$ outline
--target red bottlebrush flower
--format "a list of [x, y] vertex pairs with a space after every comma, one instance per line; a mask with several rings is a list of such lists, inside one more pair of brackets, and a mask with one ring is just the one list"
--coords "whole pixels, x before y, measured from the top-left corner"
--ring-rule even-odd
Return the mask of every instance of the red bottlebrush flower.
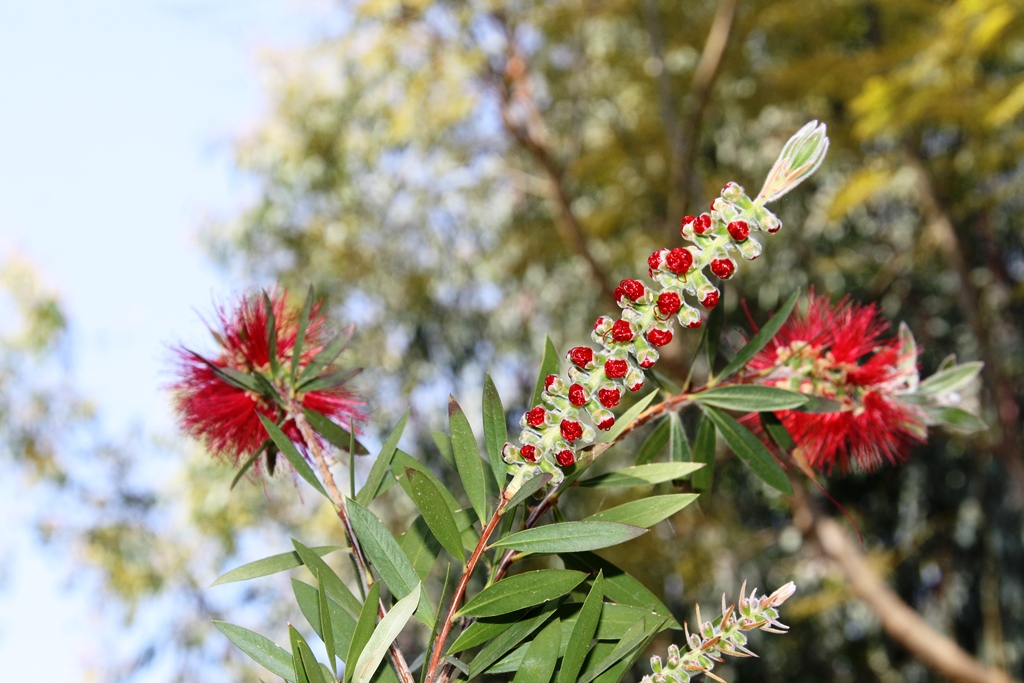
[[916, 406], [900, 401], [899, 394], [917, 377], [916, 364], [907, 354], [917, 354], [898, 338], [881, 339], [888, 326], [875, 305], [858, 305], [844, 299], [835, 305], [811, 293], [806, 314], [794, 314], [775, 337], [774, 341], [749, 363], [749, 369], [770, 373], [760, 382], [830, 399], [839, 403], [843, 409], [832, 413], [807, 413], [780, 411], [776, 413], [814, 468], [829, 474], [837, 468], [841, 474], [856, 469], [871, 472], [886, 464], [898, 464], [905, 460], [912, 445], [922, 441], [926, 422]]
[[570, 403], [576, 406], [583, 406], [587, 401], [586, 393], [582, 385], [578, 384], [572, 384], [569, 389], [568, 395]]
[[669, 316], [678, 312], [682, 304], [680, 296], [676, 292], [668, 291], [664, 291], [659, 296], [657, 300], [657, 306], [662, 315]]
[[578, 439], [582, 436], [583, 432], [581, 424], [573, 420], [563, 419], [560, 424], [560, 429], [562, 437], [567, 441], [571, 443]]
[[687, 272], [692, 265], [693, 259], [691, 252], [687, 249], [679, 247], [670, 250], [666, 257], [666, 263], [669, 269], [678, 274], [683, 274]]
[[610, 409], [617, 406], [621, 398], [620, 391], [616, 388], [609, 389], [601, 389], [598, 393], [600, 403], [605, 407]]
[[606, 376], [613, 379], [624, 377], [628, 369], [628, 363], [624, 360], [608, 359], [605, 363], [604, 367]]
[[[261, 414], [277, 422], [284, 414], [272, 396], [269, 387], [283, 397], [289, 394], [290, 371], [299, 325], [299, 314], [287, 307], [287, 294], [275, 292], [265, 299], [262, 295], [242, 297], [232, 309], [221, 308], [217, 312], [217, 324], [210, 329], [220, 346], [219, 354], [206, 358], [183, 347], [176, 347], [178, 380], [172, 385], [175, 406], [182, 429], [193, 437], [203, 441], [211, 452], [236, 464], [256, 453], [269, 437], [259, 418]], [[365, 401], [342, 383], [295, 394], [300, 407], [318, 411], [346, 428], [351, 421], [365, 421]], [[298, 377], [330, 340], [327, 320], [316, 305], [311, 311], [299, 357]], [[285, 434], [303, 450], [307, 446], [292, 418], [280, 425]], [[257, 392], [238, 383], [253, 380], [259, 374], [268, 389]], [[272, 345], [268, 332], [268, 299], [275, 323], [276, 336]], [[339, 369], [332, 364], [316, 373], [320, 378]], [[231, 381], [229, 373], [239, 373], [238, 381]]]
[[556, 454], [556, 461], [559, 466], [564, 467], [569, 467], [575, 463], [575, 457], [572, 451], [568, 449], [564, 449]]
[[653, 346], [658, 347], [663, 346], [671, 342], [673, 336], [671, 330], [660, 330], [655, 328], [647, 332], [647, 339]]
[[737, 220], [729, 223], [727, 229], [732, 238], [738, 242], [745, 241], [749, 235], [749, 226], [745, 221]]
[[536, 462], [536, 450], [535, 446], [531, 445], [525, 445], [520, 449], [520, 453], [523, 458], [530, 462]]
[[546, 417], [546, 410], [541, 406], [536, 406], [526, 413], [526, 423], [535, 428], [539, 427], [544, 424]]
[[594, 356], [592, 348], [579, 346], [580, 347], [575, 347], [568, 352], [569, 359], [578, 366], [584, 368], [590, 363], [592, 362]]
[[613, 324], [612, 331], [612, 338], [617, 342], [628, 342], [633, 340], [634, 336], [634, 331], [632, 325], [626, 320], [620, 319]]

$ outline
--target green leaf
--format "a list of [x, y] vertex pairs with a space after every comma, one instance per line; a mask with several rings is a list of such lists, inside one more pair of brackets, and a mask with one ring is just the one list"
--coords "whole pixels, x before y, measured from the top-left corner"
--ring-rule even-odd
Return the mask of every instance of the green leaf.
[[248, 391], [252, 391], [258, 393], [262, 393], [262, 387], [256, 380], [255, 375], [238, 371], [228, 367], [220, 367], [196, 352], [188, 351], [194, 358], [206, 364], [218, 379], [233, 387]]
[[417, 582], [412, 591], [393, 606], [376, 627], [356, 663], [352, 677], [352, 683], [369, 683], [375, 671], [382, 661], [388, 649], [398, 636], [413, 614], [421, 600], [421, 585]]
[[[352, 525], [364, 551], [386, 585], [397, 598], [404, 598], [420, 585], [419, 579], [410, 561], [402, 551], [396, 540], [375, 514], [355, 501], [349, 501], [348, 509]], [[425, 593], [419, 593], [421, 604], [416, 616], [428, 627], [432, 627], [434, 622], [433, 610]]]
[[609, 431], [601, 433], [595, 443], [611, 443], [618, 439], [618, 438], [654, 400], [659, 393], [655, 391], [650, 393], [635, 404], [620, 417], [616, 421], [614, 425]]
[[325, 644], [329, 668], [335, 671], [336, 659], [336, 650], [327, 594], [325, 584], [320, 578], [319, 572], [317, 572], [318, 590], [318, 598], [320, 618], [321, 635], [322, 639]]
[[265, 637], [248, 629], [222, 621], [215, 621], [214, 625], [236, 646], [256, 662], [272, 673], [294, 683], [296, 679], [291, 653], [281, 648]]
[[585, 521], [593, 520], [615, 522], [632, 525], [638, 527], [648, 528], [666, 519], [693, 502], [699, 497], [695, 494], [670, 494], [645, 498], [633, 501], [608, 509], [587, 517]]
[[429, 479], [413, 468], [406, 468], [406, 473], [412, 493], [413, 500], [430, 530], [445, 549], [461, 562], [465, 561], [465, 556], [460, 534], [452, 513], [438, 489]]
[[292, 662], [298, 683], [313, 683], [307, 673], [301, 651], [301, 645], [306, 644], [303, 638], [296, 629], [289, 624], [288, 628], [292, 650]]
[[654, 463], [624, 468], [588, 479], [580, 482], [580, 486], [601, 487], [623, 487], [646, 486], [684, 478], [697, 471], [703, 466], [699, 463], [681, 462], [670, 462], [666, 463]]
[[420, 580], [425, 580], [434, 566], [441, 549], [440, 545], [430, 530], [422, 516], [417, 516], [413, 523], [405, 533], [400, 536], [397, 540], [404, 554], [408, 557]]
[[519, 622], [524, 618], [525, 610], [520, 610], [494, 617], [476, 619], [463, 631], [447, 650], [447, 654], [455, 654], [491, 641]]
[[483, 393], [483, 407], [482, 405], [485, 447], [494, 477], [500, 491], [504, 487], [507, 477], [506, 465], [502, 457], [502, 449], [508, 438], [504, 409], [500, 397], [491, 377], [488, 373], [485, 377]]
[[548, 683], [552, 677], [558, 658], [561, 642], [561, 627], [557, 618], [550, 621], [537, 635], [528, 646], [524, 658], [513, 679], [513, 683]]
[[279, 368], [279, 364], [277, 354], [277, 339], [278, 335], [274, 307], [268, 293], [264, 289], [263, 293], [262, 291], [266, 317], [266, 334], [269, 360], [272, 374], [276, 376]]
[[647, 529], [613, 522], [587, 521], [576, 521], [551, 524], [514, 533], [491, 544], [490, 548], [511, 548], [519, 551], [541, 553], [578, 552], [614, 546], [645, 534]]
[[[558, 605], [558, 601], [549, 601], [544, 604], [536, 614], [515, 624], [497, 636], [481, 649], [471, 663], [469, 679], [472, 679], [487, 669], [519, 643], [552, 617]], [[494, 585], [499, 585], [509, 579], [506, 579]]]
[[695, 462], [702, 464], [702, 468], [695, 472], [691, 482], [694, 489], [703, 494], [709, 494], [712, 488], [714, 475], [714, 462], [716, 451], [716, 430], [713, 422], [705, 416], [700, 422], [694, 444], [694, 454]]
[[[353, 436], [350, 432], [319, 412], [304, 407], [303, 412], [313, 429], [339, 450], [349, 452]], [[363, 444], [355, 440], [355, 455], [367, 455], [369, 452]]]
[[[377, 624], [378, 607], [380, 594], [380, 582], [376, 582], [371, 588], [361, 609], [345, 659], [345, 663], [352, 663], [358, 660], [374, 631]], [[346, 665], [343, 678], [343, 683], [349, 683], [352, 678], [352, 673], [356, 667]]]
[[922, 406], [921, 408], [932, 422], [937, 423], [949, 428], [970, 433], [987, 430], [988, 426], [980, 418], [969, 412], [962, 409], [950, 406]]
[[382, 445], [381, 450], [374, 462], [363, 486], [357, 494], [356, 499], [361, 505], [366, 506], [378, 495], [378, 491], [390, 466], [408, 419], [409, 410], [403, 416]]
[[983, 368], [983, 362], [969, 362], [940, 371], [920, 383], [915, 393], [919, 394], [932, 395], [942, 394], [958, 390], [973, 380]]
[[[296, 649], [301, 659], [305, 674], [310, 683], [327, 683], [322, 671], [322, 666], [316, 659], [309, 646], [304, 640], [300, 640]], [[331, 679], [333, 682], [333, 675]]]
[[663, 627], [668, 620], [664, 617], [653, 615], [649, 615], [640, 619], [632, 626], [609, 654], [602, 659], [589, 662], [587, 666], [578, 679], [578, 683], [588, 683], [610, 667], [622, 660], [643, 641]]
[[290, 375], [291, 385], [295, 387], [298, 376], [298, 368], [299, 368], [309, 320], [311, 314], [314, 296], [314, 291], [311, 284], [308, 289], [305, 301], [297, 323], [296, 337], [292, 350], [292, 355], [290, 371]]
[[641, 446], [637, 453], [635, 460], [635, 465], [641, 465], [649, 463], [659, 455], [668, 442], [670, 434], [670, 421], [667, 419], [660, 419]]
[[430, 431], [431, 436], [442, 457], [452, 468], [456, 468], [456, 465], [452, 448], [450, 436], [444, 432], [436, 431]]
[[347, 346], [351, 338], [355, 328], [350, 324], [343, 329], [340, 334], [333, 338], [304, 368], [299, 379], [299, 385], [318, 375], [320, 371], [334, 363]]
[[790, 452], [797, 446], [788, 431], [781, 421], [776, 417], [774, 413], [766, 412], [760, 414], [761, 424], [765, 431], [775, 443], [785, 452]]
[[450, 397], [449, 406], [450, 427], [453, 450], [459, 476], [473, 508], [481, 522], [487, 524], [486, 498], [486, 488], [482, 463], [476, 441], [468, 421], [454, 397]]
[[702, 406], [705, 413], [737, 456], [747, 464], [757, 477], [770, 486], [783, 493], [792, 495], [792, 488], [786, 473], [760, 440], [738, 422], [727, 414], [709, 406]]
[[343, 368], [329, 373], [311, 378], [297, 387], [297, 391], [304, 392], [314, 392], [334, 389], [343, 385], [362, 373], [362, 368]]
[[715, 362], [722, 335], [725, 318], [725, 308], [724, 304], [725, 296], [725, 288], [724, 283], [720, 283], [719, 287], [720, 291], [720, 296], [719, 303], [710, 313], [707, 320], [707, 337], [705, 350], [707, 357], [709, 373], [713, 375]]
[[571, 633], [556, 683], [574, 683], [582, 667], [596, 632], [603, 608], [604, 584], [603, 573], [599, 572], [593, 583], [592, 587], [576, 620]]
[[318, 577], [318, 582], [323, 584], [329, 595], [341, 605], [351, 616], [356, 617], [360, 609], [360, 603], [340, 578], [327, 563], [320, 558], [314, 551], [293, 538], [292, 542], [297, 554], [313, 575]]
[[692, 399], [702, 404], [730, 410], [753, 412], [795, 409], [807, 403], [808, 397], [803, 394], [773, 387], [754, 385], [728, 385], [714, 388], [691, 394]]
[[568, 593], [586, 578], [586, 574], [577, 571], [563, 570], [541, 570], [515, 575], [499, 581], [484, 589], [470, 600], [457, 612], [456, 617], [469, 616], [480, 617], [497, 616], [552, 600]]
[[259, 418], [267, 431], [270, 437], [281, 452], [288, 460], [297, 473], [315, 489], [330, 501], [330, 497], [318, 479], [309, 465], [292, 442], [274, 422], [261, 413], [258, 413]]
[[[292, 579], [291, 583], [295, 599], [301, 612], [318, 636], [323, 639], [321, 628], [322, 619], [321, 615], [318, 589], [300, 580]], [[333, 599], [328, 594], [328, 615], [331, 621], [336, 652], [347, 652], [357, 621]]]
[[[293, 551], [274, 555], [242, 565], [225, 573], [212, 583], [210, 587], [218, 585], [247, 580], [270, 575], [301, 566], [303, 563], [298, 554]], [[314, 553], [321, 557], [334, 552], [349, 549], [339, 546], [320, 546], [309, 549]]]
[[669, 417], [670, 427], [669, 448], [670, 456], [670, 460], [674, 462], [689, 462], [693, 460], [693, 456], [684, 430], [678, 413], [672, 412]]
[[548, 375], [555, 374], [560, 374], [560, 360], [557, 352], [549, 336], [546, 336], [543, 356], [539, 374], [531, 399], [530, 407], [541, 405], [542, 396], [545, 386], [545, 380]]
[[661, 602], [659, 598], [635, 578], [614, 564], [594, 553], [586, 552], [582, 553], [569, 553], [560, 555], [566, 567], [588, 572], [595, 576], [599, 571], [604, 577], [604, 594], [608, 599], [620, 604], [637, 607], [667, 617], [671, 616], [670, 610]]
[[750, 340], [723, 369], [716, 378], [718, 382], [727, 379], [746, 366], [748, 362], [772, 340], [790, 316], [796, 304], [800, 294], [798, 289], [787, 300], [779, 310]]
[[550, 473], [543, 473], [533, 477], [523, 484], [519, 490], [508, 503], [505, 508], [504, 514], [508, 514], [515, 509], [516, 506], [538, 491], [545, 487], [554, 476]]
[[407, 469], [415, 470], [430, 480], [441, 494], [453, 514], [463, 508], [443, 484], [425, 465], [403, 451], [399, 450], [393, 456], [392, 471], [396, 480], [412, 500], [412, 490], [406, 474]]

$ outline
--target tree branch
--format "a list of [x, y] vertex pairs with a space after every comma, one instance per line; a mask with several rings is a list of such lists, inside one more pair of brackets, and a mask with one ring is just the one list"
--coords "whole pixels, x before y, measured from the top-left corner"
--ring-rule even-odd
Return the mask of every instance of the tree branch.
[[794, 481], [794, 495], [792, 499], [793, 519], [796, 526], [807, 536], [815, 540], [822, 550], [841, 570], [853, 591], [872, 611], [881, 623], [887, 634], [933, 671], [944, 677], [964, 683], [1020, 683], [1003, 671], [987, 666], [964, 650], [952, 639], [936, 630], [905, 602], [874, 573], [863, 554], [838, 523], [814, 510], [800, 482]]

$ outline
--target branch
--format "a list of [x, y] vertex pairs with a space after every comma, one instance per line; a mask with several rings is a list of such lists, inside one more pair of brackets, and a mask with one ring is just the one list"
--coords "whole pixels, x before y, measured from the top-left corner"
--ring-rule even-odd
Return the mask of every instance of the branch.
[[878, 577], [867, 562], [863, 554], [838, 523], [814, 510], [801, 486], [795, 481], [792, 502], [794, 524], [805, 534], [816, 541], [823, 551], [841, 570], [855, 594], [871, 609], [891, 638], [902, 645], [926, 666], [939, 675], [964, 683], [1020, 683], [1001, 670], [987, 666], [964, 650], [952, 639], [936, 630]]

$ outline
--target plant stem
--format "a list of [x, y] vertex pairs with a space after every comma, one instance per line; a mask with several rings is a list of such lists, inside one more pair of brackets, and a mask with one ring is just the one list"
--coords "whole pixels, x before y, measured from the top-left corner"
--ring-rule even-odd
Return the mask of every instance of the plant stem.
[[[363, 552], [350, 521], [344, 495], [338, 487], [327, 463], [326, 455], [314, 431], [306, 419], [298, 402], [294, 398], [289, 401], [288, 409], [317, 465], [319, 472], [334, 505], [336, 514], [341, 522], [352, 549], [352, 554], [356, 561], [359, 577], [365, 590], [369, 591], [374, 581], [368, 567], [368, 561]], [[389, 653], [402, 683], [415, 683], [415, 680], [403, 655], [396, 645], [392, 644], [389, 649]], [[386, 613], [383, 602], [378, 600], [377, 610], [379, 618], [383, 619]]]
[[441, 625], [441, 629], [435, 640], [426, 675], [425, 683], [433, 683], [435, 679], [445, 643], [471, 576], [486, 547], [486, 543], [498, 524], [509, 499], [503, 491], [500, 501], [487, 525], [483, 529], [479, 540], [469, 560], [464, 567], [463, 573], [455, 590], [447, 613]]

